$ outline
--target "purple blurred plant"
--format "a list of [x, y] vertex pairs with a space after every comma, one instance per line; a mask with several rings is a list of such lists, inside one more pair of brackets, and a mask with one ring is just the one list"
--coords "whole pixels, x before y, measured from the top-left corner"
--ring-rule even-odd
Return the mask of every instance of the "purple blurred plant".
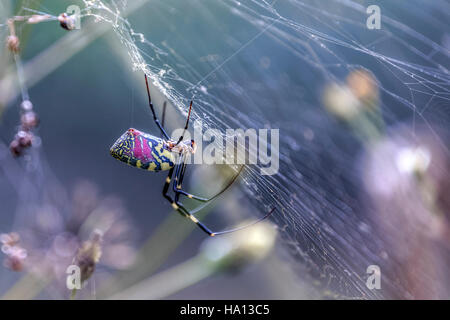
[[363, 161], [363, 177], [374, 212], [372, 217], [389, 245], [389, 253], [385, 252], [386, 260], [399, 262], [393, 268], [397, 280], [407, 289], [406, 298], [421, 299], [448, 298], [450, 282], [448, 264], [450, 225], [450, 208], [448, 198], [450, 175], [450, 158], [434, 137], [417, 127], [415, 134], [403, 126], [392, 129], [389, 135], [369, 149]]
[[64, 206], [49, 200], [39, 207], [34, 208], [32, 218], [26, 226], [22, 226], [15, 232], [0, 236], [3, 244], [2, 250], [6, 255], [5, 265], [15, 271], [26, 271], [38, 278], [51, 277], [50, 285], [54, 293], [57, 292], [59, 297], [63, 297], [67, 295], [66, 280], [66, 271], [69, 265], [75, 264], [81, 268], [82, 283], [88, 280], [96, 269], [100, 271], [102, 278], [110, 272], [119, 269], [125, 269], [134, 263], [136, 253], [135, 242], [136, 228], [130, 220], [127, 212], [119, 198], [112, 196], [102, 197], [95, 185], [88, 181], [81, 181], [76, 184], [69, 203]]
[[22, 271], [24, 267], [24, 261], [27, 256], [27, 251], [19, 245], [20, 239], [20, 235], [14, 232], [7, 234], [0, 234], [1, 250], [6, 256], [4, 262], [4, 266], [14, 271]]

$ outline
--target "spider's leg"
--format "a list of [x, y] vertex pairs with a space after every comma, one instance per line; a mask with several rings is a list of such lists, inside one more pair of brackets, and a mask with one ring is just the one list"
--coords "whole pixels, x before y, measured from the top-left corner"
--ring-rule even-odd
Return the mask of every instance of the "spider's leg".
[[267, 218], [274, 212], [275, 208], [271, 210], [264, 216], [258, 219], [253, 222], [243, 226], [230, 229], [216, 232], [214, 232], [204, 224], [200, 221], [192, 214], [188, 211], [180, 201], [174, 201], [176, 202], [171, 201], [172, 207], [176, 210], [182, 215], [188, 218], [193, 222], [201, 229], [210, 236], [214, 236], [224, 234], [230, 233], [244, 229], [262, 221]]
[[206, 226], [201, 222], [183, 206], [183, 204], [178, 201], [176, 202], [172, 202], [172, 207], [176, 210], [182, 215], [189, 219], [193, 222], [202, 230], [210, 236], [214, 236], [218, 233], [213, 232]]
[[162, 115], [161, 119], [162, 127], [164, 128], [165, 121], [165, 117], [166, 111], [167, 101], [164, 101], [163, 106]]
[[213, 196], [209, 198], [202, 197], [195, 195], [189, 193], [183, 190], [181, 190], [181, 187], [185, 172], [186, 164], [184, 164], [184, 166], [181, 171], [180, 174], [182, 176], [178, 177], [176, 173], [176, 180], [178, 180], [176, 186], [174, 183], [173, 187], [173, 191], [178, 195], [183, 195], [191, 199], [193, 199], [202, 202], [208, 202], [213, 200], [225, 192], [235, 181], [239, 176], [244, 167], [245, 166], [242, 166], [229, 182], [228, 182], [222, 190]]
[[188, 197], [188, 198], [197, 200], [203, 202], [207, 202], [213, 199], [213, 198], [209, 199], [193, 195], [189, 193], [182, 190], [181, 190], [185, 172], [186, 168], [186, 164], [184, 162], [182, 166], [182, 167], [177, 170], [175, 174], [175, 182], [173, 185], [173, 190], [175, 194], [175, 201], [179, 201], [180, 194], [181, 195], [183, 195]]
[[[171, 204], [174, 209], [183, 216], [187, 218], [188, 218], [195, 223], [206, 233], [210, 236], [214, 236], [214, 233], [210, 230], [191, 214], [189, 212], [181, 203], [176, 203], [179, 201], [174, 201], [170, 195], [168, 193], [169, 188], [173, 174], [175, 168], [171, 168], [166, 179], [166, 181], [163, 190], [163, 195]], [[180, 165], [177, 165], [177, 170]]]
[[172, 199], [172, 198], [168, 193], [170, 185], [172, 181], [174, 170], [175, 172], [175, 180], [173, 184], [175, 186], [177, 183], [178, 178], [177, 176], [180, 169], [184, 164], [183, 159], [184, 158], [180, 158], [180, 162], [174, 167], [170, 169], [164, 185], [162, 193], [164, 197], [165, 198], [170, 202], [173, 208], [181, 213], [182, 215], [187, 217], [189, 214], [188, 215], [183, 211], [188, 211], [183, 207], [182, 211], [180, 211], [177, 204], [176, 203], [177, 200]]
[[168, 190], [170, 185], [174, 170], [174, 168], [171, 168], [169, 171], [168, 175], [165, 182], [162, 193], [164, 197], [172, 203], [173, 202], [172, 198], [168, 195]]
[[173, 185], [173, 191], [177, 192], [176, 191], [181, 189], [182, 183], [184, 178], [184, 174], [186, 169], [187, 164], [183, 161], [183, 163], [178, 166], [176, 171], [175, 174], [175, 182]]
[[[175, 172], [175, 180], [173, 183], [173, 189], [175, 192], [175, 202], [170, 198], [173, 208], [181, 214], [185, 216], [195, 223], [206, 233], [210, 236], [212, 236], [229, 233], [244, 229], [253, 225], [267, 218], [272, 214], [275, 209], [274, 208], [261, 218], [251, 223], [244, 226], [218, 232], [214, 232], [199, 220], [185, 208], [183, 204], [179, 200], [181, 185], [183, 181], [186, 165], [183, 161], [181, 164], [177, 165]], [[232, 182], [221, 192], [222, 193]], [[234, 181], [237, 176], [232, 180]], [[238, 174], [241, 172], [239, 170]]]
[[191, 114], [193, 101], [191, 100], [190, 104], [187, 118], [185, 126], [182, 134], [179, 138], [176, 144], [177, 145], [183, 140], [184, 134], [185, 132], [188, 128], [190, 117]]
[[153, 115], [153, 118], [158, 127], [165, 138], [168, 140], [171, 138], [169, 136], [161, 124], [159, 120], [156, 115], [152, 102], [149, 88], [147, 76], [145, 73], [145, 80], [148, 97], [149, 105]]

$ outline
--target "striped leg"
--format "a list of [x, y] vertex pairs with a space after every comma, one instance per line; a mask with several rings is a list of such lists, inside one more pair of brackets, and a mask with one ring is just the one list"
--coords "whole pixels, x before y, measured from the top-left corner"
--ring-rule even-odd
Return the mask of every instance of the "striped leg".
[[[244, 229], [257, 223], [267, 218], [274, 212], [275, 208], [270, 211], [263, 217], [249, 224], [244, 226], [222, 231], [216, 232], [211, 231], [207, 226], [200, 221], [192, 214], [184, 206], [179, 200], [179, 196], [183, 193], [180, 193], [178, 187], [181, 189], [181, 185], [184, 178], [184, 174], [186, 165], [183, 161], [174, 167], [170, 169], [163, 189], [163, 195], [171, 204], [174, 209], [183, 216], [190, 219], [193, 222], [202, 230], [210, 236], [212, 236], [229, 233]], [[173, 176], [174, 170], [176, 173], [175, 181], [173, 182], [174, 190], [179, 191], [175, 193], [175, 200], [168, 194], [169, 187]], [[237, 176], [232, 179], [232, 181], [227, 187], [235, 180]], [[222, 193], [226, 188], [220, 192]]]
[[161, 122], [162, 124], [163, 129], [164, 127], [165, 121], [165, 117], [166, 111], [167, 101], [164, 101], [163, 105], [162, 116]]
[[174, 170], [174, 168], [171, 168], [169, 171], [168, 175], [165, 182], [162, 193], [163, 193], [164, 198], [165, 198], [171, 202], [173, 201], [171, 197], [168, 194], [168, 190], [170, 185]]
[[[163, 196], [171, 203], [172, 207], [176, 210], [183, 216], [190, 219], [192, 221], [198, 225], [200, 229], [201, 229], [210, 236], [214, 236], [215, 234], [186, 209], [181, 203], [177, 203], [168, 193], [169, 188], [173, 174], [175, 168], [171, 168], [169, 172], [163, 189]], [[177, 164], [176, 168], [177, 170], [181, 166]]]
[[230, 233], [241, 230], [256, 224], [264, 220], [270, 216], [274, 212], [275, 208], [271, 209], [266, 215], [258, 219], [253, 222], [243, 226], [217, 232], [212, 231], [204, 224], [200, 221], [192, 214], [186, 209], [180, 201], [174, 201], [169, 197], [173, 208], [179, 212], [182, 215], [188, 218], [193, 222], [201, 229], [210, 236], [214, 236], [224, 234]]
[[[174, 208], [179, 211], [181, 210], [182, 214], [186, 216], [199, 226], [201, 229], [209, 235], [212, 236], [229, 233], [244, 229], [253, 225], [267, 218], [274, 212], [275, 208], [269, 211], [266, 215], [259, 219], [251, 223], [244, 226], [222, 231], [217, 232], [213, 232], [201, 222], [192, 214], [188, 211], [180, 201], [179, 198], [181, 194], [190, 196], [189, 194], [179, 192], [181, 191], [182, 183], [184, 178], [184, 174], [186, 169], [186, 165], [183, 161], [182, 164], [178, 165], [176, 169], [175, 178], [173, 185], [173, 189], [175, 192], [175, 201], [171, 203]], [[238, 173], [224, 189], [218, 194], [212, 198], [206, 201], [211, 200], [226, 190], [234, 181], [240, 173], [243, 167], [242, 166]]]
[[176, 183], [173, 184], [173, 190], [177, 196], [182, 195], [183, 195], [191, 199], [193, 199], [202, 202], [208, 202], [213, 200], [222, 194], [233, 184], [240, 174], [243, 169], [243, 165], [236, 174], [225, 186], [222, 190], [213, 196], [209, 198], [206, 198], [191, 194], [183, 190], [181, 190], [182, 183], [183, 181], [186, 168], [186, 164], [183, 164], [183, 166], [178, 173], [176, 172], [175, 174], [176, 178]]
[[158, 127], [164, 137], [168, 140], [171, 138], [169, 136], [161, 124], [159, 120], [156, 115], [152, 102], [149, 87], [146, 73], [145, 75], [145, 80], [148, 97], [149, 106], [151, 110], [153, 117], [154, 121]]

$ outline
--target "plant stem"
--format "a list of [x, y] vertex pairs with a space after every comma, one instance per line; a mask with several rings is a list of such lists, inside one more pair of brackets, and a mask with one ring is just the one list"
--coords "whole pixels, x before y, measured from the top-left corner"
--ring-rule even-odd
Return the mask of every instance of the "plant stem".
[[26, 300], [32, 299], [35, 297], [50, 283], [51, 277], [47, 276], [47, 277], [43, 276], [42, 278], [37, 278], [33, 273], [27, 273], [8, 290], [1, 298], [3, 300], [19, 300], [17, 299]]
[[194, 257], [178, 265], [153, 276], [111, 297], [111, 299], [162, 299], [190, 286], [210, 276], [215, 273], [217, 269], [213, 265], [207, 264], [201, 254]]
[[183, 223], [182, 217], [175, 213], [171, 212], [169, 217], [156, 229], [141, 248], [138, 254], [137, 262], [128, 270], [120, 272], [111, 279], [109, 283], [100, 288], [98, 295], [100, 298], [105, 297], [115, 292], [118, 292], [134, 284], [157, 270], [166, 260], [180, 245], [194, 229], [195, 225], [188, 223]]
[[75, 289], [72, 289], [71, 296], [70, 295], [70, 300], [75, 300], [77, 292], [77, 289], [73, 288]]

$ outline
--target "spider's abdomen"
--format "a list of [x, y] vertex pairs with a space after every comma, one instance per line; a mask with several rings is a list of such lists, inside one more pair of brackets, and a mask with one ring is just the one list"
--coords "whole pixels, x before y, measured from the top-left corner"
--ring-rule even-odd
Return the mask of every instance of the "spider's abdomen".
[[150, 171], [155, 171], [168, 170], [174, 166], [174, 154], [166, 148], [164, 141], [160, 138], [151, 135], [134, 129], [129, 129], [110, 147], [110, 152], [113, 157], [132, 166]]

